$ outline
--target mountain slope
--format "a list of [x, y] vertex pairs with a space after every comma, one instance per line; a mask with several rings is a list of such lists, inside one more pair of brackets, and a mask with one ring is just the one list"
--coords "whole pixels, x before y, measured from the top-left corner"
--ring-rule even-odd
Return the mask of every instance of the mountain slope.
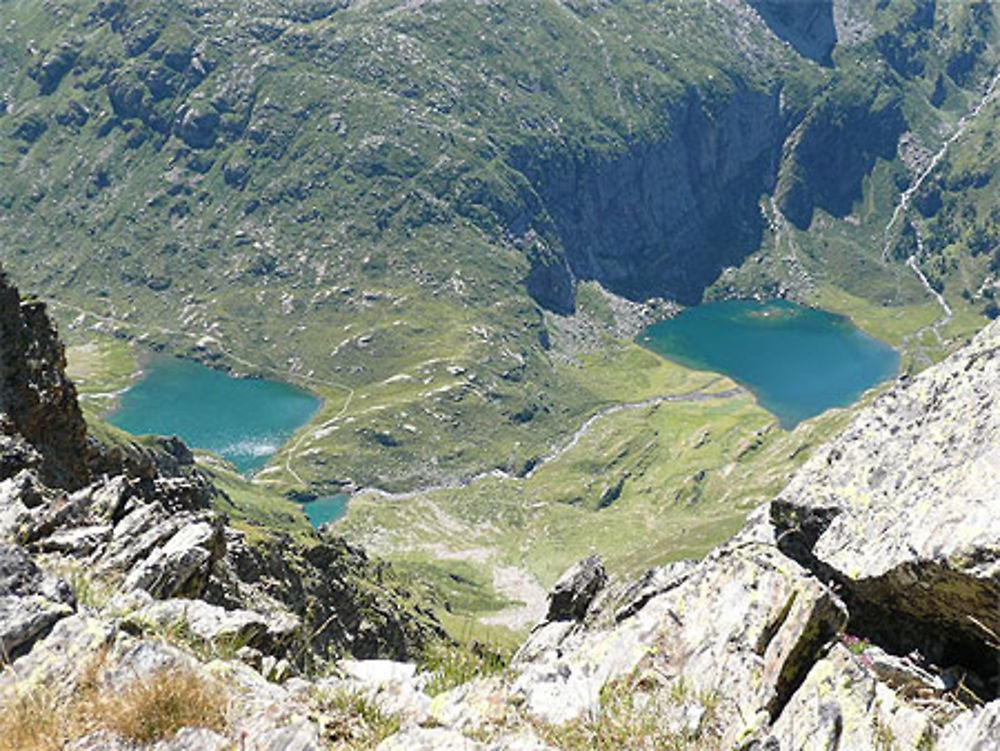
[[[194, 468], [183, 445], [165, 440], [156, 450], [82, 448], [97, 479], [71, 494], [38, 480], [45, 453], [61, 451], [12, 428], [8, 383], [0, 392], [4, 415], [0, 472], [0, 708], [0, 742], [23, 751], [66, 745], [136, 751], [170, 748], [218, 751], [235, 743], [257, 750], [284, 748], [478, 749], [533, 751], [611, 746], [625, 749], [832, 748], [995, 749], [1000, 708], [996, 635], [1000, 617], [995, 491], [1000, 470], [1000, 321], [943, 362], [895, 385], [858, 413], [846, 430], [817, 451], [773, 501], [759, 508], [737, 535], [704, 558], [652, 569], [635, 581], [609, 580], [598, 557], [590, 557], [564, 574], [549, 596], [547, 611], [506, 670], [480, 646], [476, 662], [429, 661], [425, 666], [385, 660], [330, 660], [343, 651], [406, 658], [437, 635], [425, 612], [396, 609], [410, 597], [359, 552], [327, 536], [305, 550], [281, 538], [253, 547], [206, 503], [218, 491]], [[60, 348], [38, 303], [25, 300], [0, 321], [6, 332], [34, 319], [47, 356], [24, 362], [38, 347], [4, 350], [2, 373], [31, 372], [30, 383], [48, 396], [48, 384], [64, 384]], [[43, 409], [56, 422], [62, 409], [79, 414], [72, 400], [45, 400]]]

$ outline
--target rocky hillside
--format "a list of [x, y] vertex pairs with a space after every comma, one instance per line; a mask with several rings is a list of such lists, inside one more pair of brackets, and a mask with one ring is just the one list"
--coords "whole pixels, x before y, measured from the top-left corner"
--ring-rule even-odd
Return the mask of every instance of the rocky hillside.
[[384, 743], [384, 749], [488, 748], [490, 744], [470, 741], [526, 724], [558, 748], [823, 749], [1000, 749], [1000, 576], [997, 569], [996, 487], [1000, 478], [1000, 324], [993, 324], [968, 347], [913, 380], [904, 380], [860, 413], [846, 431], [815, 454], [774, 502], [758, 510], [738, 535], [703, 559], [652, 570], [636, 582], [608, 584], [600, 560], [587, 559], [565, 575], [550, 596], [549, 612], [517, 654], [507, 676], [472, 682], [436, 699], [427, 715], [438, 728], [414, 728]]
[[[44, 445], [33, 445], [6, 420], [0, 511], [0, 643], [8, 666], [0, 676], [0, 748], [47, 748], [53, 737], [76, 738], [70, 748], [161, 749], [282, 748], [477, 749], [939, 749], [1000, 749], [1000, 584], [995, 498], [1000, 469], [1000, 324], [992, 324], [964, 349], [913, 379], [902, 379], [811, 458], [781, 494], [754, 513], [741, 533], [706, 557], [651, 570], [635, 582], [609, 582], [600, 560], [591, 557], [566, 573], [550, 596], [548, 612], [505, 671], [471, 679], [471, 672], [421, 671], [407, 659], [434, 637], [433, 621], [400, 608], [406, 594], [377, 584], [380, 572], [357, 551], [329, 539], [305, 551], [284, 543], [254, 548], [205, 502], [215, 490], [194, 471], [182, 447], [170, 443], [130, 462], [104, 453], [101, 477], [72, 491], [42, 481]], [[42, 384], [64, 384], [57, 356], [46, 365], [36, 361], [38, 391], [56, 420], [61, 403]], [[4, 330], [45, 319], [38, 304], [27, 300]], [[397, 661], [328, 661], [344, 653], [393, 656]], [[163, 721], [161, 710], [182, 692], [187, 710]], [[55, 705], [66, 708], [54, 729], [40, 718]], [[154, 728], [137, 729], [136, 711]], [[45, 323], [48, 351], [59, 355]], [[6, 373], [25, 364], [4, 359]]]

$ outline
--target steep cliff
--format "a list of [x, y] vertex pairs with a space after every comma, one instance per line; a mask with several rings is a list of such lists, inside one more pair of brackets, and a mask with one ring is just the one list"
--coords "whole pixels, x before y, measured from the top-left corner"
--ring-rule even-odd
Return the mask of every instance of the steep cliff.
[[[731, 90], [705, 93], [692, 89], [668, 108], [669, 137], [662, 141], [639, 141], [620, 153], [587, 152], [578, 156], [564, 150], [544, 159], [527, 153], [514, 155], [514, 162], [530, 180], [551, 220], [564, 253], [565, 273], [577, 279], [597, 279], [608, 289], [635, 300], [665, 295], [689, 304], [700, 301], [704, 288], [716, 279], [722, 267], [737, 264], [759, 247], [763, 223], [757, 200], [773, 186], [784, 135], [786, 114], [782, 113], [777, 89], [771, 92], [753, 90], [736, 81]], [[571, 297], [560, 297], [562, 309], [572, 308]], [[572, 292], [571, 283], [551, 287]]]
[[[39, 475], [46, 483], [71, 489], [79, 488], [89, 480], [87, 464], [89, 452], [86, 437], [86, 427], [76, 400], [76, 389], [66, 377], [64, 352], [40, 300], [22, 300], [0, 268], [0, 412], [4, 416], [0, 432], [23, 438], [37, 453]], [[4, 471], [14, 470], [9, 465]]]

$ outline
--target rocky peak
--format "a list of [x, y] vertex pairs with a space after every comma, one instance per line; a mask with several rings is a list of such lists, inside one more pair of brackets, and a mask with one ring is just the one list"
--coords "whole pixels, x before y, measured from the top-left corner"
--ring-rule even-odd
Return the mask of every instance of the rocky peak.
[[782, 549], [819, 575], [839, 583], [852, 611], [852, 625], [858, 632], [903, 654], [914, 651], [939, 664], [961, 665], [979, 680], [979, 694], [991, 698], [1000, 694], [1000, 663], [995, 647], [1000, 627], [1000, 506], [1000, 325], [994, 324], [982, 331], [969, 346], [912, 380], [902, 382], [861, 413], [845, 431], [808, 461], [771, 507], [771, 520], [782, 539]]
[[[18, 435], [38, 453], [22, 452], [25, 462], [37, 461], [39, 476], [49, 485], [74, 490], [86, 484], [89, 478], [87, 466], [88, 450], [85, 424], [77, 402], [75, 388], [65, 374], [65, 353], [43, 303], [33, 299], [22, 299], [16, 288], [11, 285], [0, 266], [0, 431], [8, 436]], [[0, 467], [8, 472], [16, 467]]]

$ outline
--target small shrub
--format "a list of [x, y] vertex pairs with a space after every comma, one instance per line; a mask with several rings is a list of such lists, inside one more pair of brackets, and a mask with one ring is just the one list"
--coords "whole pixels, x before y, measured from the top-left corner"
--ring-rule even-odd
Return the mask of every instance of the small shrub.
[[866, 638], [850, 634], [843, 634], [840, 639], [842, 644], [853, 654], [857, 656], [862, 656], [873, 644]]
[[359, 751], [363, 749], [373, 749], [385, 738], [397, 732], [401, 726], [398, 716], [386, 714], [364, 696], [358, 693], [343, 691], [332, 695], [324, 707], [326, 719], [325, 734], [334, 749], [348, 749]]

